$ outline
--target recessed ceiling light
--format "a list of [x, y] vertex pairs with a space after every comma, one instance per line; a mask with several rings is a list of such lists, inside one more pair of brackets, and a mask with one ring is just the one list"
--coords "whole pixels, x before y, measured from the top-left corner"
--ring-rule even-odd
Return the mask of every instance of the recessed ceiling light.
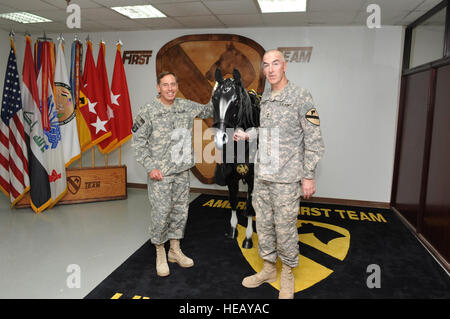
[[13, 13], [8, 13], [0, 14], [0, 18], [2, 18], [12, 20], [17, 22], [26, 24], [27, 23], [38, 23], [47, 22], [51, 22], [53, 21], [36, 15], [25, 12], [15, 12]]
[[148, 18], [153, 18], [166, 17], [166, 15], [165, 15], [157, 9], [150, 5], [139, 5], [135, 6], [131, 6], [115, 7], [110, 8], [118, 12], [123, 15], [124, 15], [133, 19]]
[[262, 13], [288, 12], [306, 12], [306, 0], [258, 0], [259, 5]]

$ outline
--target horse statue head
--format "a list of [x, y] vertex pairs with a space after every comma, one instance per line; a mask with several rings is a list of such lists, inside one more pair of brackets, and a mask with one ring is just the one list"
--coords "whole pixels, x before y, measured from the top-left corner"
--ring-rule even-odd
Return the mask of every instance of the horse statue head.
[[217, 86], [212, 97], [212, 101], [214, 108], [214, 120], [213, 127], [217, 129], [214, 137], [216, 148], [222, 150], [225, 144], [227, 144], [230, 138], [226, 132], [226, 128], [235, 128], [238, 124], [238, 120], [240, 92], [242, 83], [240, 78], [240, 74], [238, 70], [234, 69], [233, 74], [233, 78], [228, 78], [224, 79], [220, 68], [217, 68], [215, 72], [215, 77], [217, 84]]
[[212, 102], [214, 106], [214, 120], [213, 127], [217, 129], [214, 138], [216, 148], [222, 150], [224, 145], [228, 142], [230, 138], [225, 130], [228, 128], [240, 128], [244, 130], [250, 127], [259, 127], [259, 99], [257, 94], [253, 91], [247, 92], [244, 87], [240, 72], [236, 69], [233, 70], [233, 78], [223, 78], [221, 69], [217, 67], [215, 75], [217, 86], [212, 97]]
[[226, 130], [228, 127], [233, 129], [240, 128], [244, 130], [250, 127], [259, 127], [259, 102], [258, 95], [253, 91], [247, 92], [244, 87], [240, 72], [236, 69], [233, 70], [233, 78], [228, 78], [224, 79], [220, 68], [217, 68], [215, 74], [217, 86], [212, 97], [212, 101], [214, 108], [214, 120], [213, 127], [216, 128], [215, 139], [216, 148], [222, 150], [224, 146], [230, 139]]

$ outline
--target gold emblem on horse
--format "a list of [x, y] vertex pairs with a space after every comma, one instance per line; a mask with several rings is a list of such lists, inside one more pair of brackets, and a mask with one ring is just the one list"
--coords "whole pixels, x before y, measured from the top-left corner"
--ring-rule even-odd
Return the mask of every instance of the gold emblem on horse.
[[246, 175], [248, 173], [249, 169], [248, 165], [246, 164], [238, 164], [236, 167], [236, 171], [242, 176]]

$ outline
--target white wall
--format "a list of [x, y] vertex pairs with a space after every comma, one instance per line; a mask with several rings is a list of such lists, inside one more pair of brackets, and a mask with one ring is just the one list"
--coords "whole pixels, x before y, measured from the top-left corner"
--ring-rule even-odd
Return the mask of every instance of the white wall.
[[[108, 75], [111, 80], [115, 53], [115, 42], [120, 38], [124, 43], [124, 50], [153, 50], [153, 55], [148, 65], [125, 65], [130, 93], [133, 114], [135, 115], [139, 106], [153, 98], [156, 94], [155, 68], [156, 54], [163, 45], [177, 37], [189, 34], [220, 33], [238, 34], [255, 40], [266, 49], [297, 46], [314, 46], [310, 63], [288, 63], [287, 77], [297, 84], [310, 90], [317, 105], [321, 120], [321, 126], [326, 149], [325, 154], [317, 169], [317, 196], [322, 197], [388, 202], [390, 198], [393, 167], [403, 38], [403, 27], [385, 27], [378, 29], [369, 29], [365, 27], [347, 27], [248, 28], [230, 29], [203, 29], [91, 33], [90, 37], [94, 44], [94, 56], [97, 57], [98, 47], [97, 43], [102, 39], [106, 42], [106, 62], [108, 69]], [[128, 168], [128, 183], [146, 183], [144, 168], [136, 163], [130, 141], [122, 147], [122, 161]], [[191, 174], [191, 187], [223, 189], [215, 185], [206, 185], [201, 183]], [[24, 41], [17, 41], [17, 45], [20, 67], [23, 60]], [[66, 64], [69, 60], [69, 48], [73, 38], [73, 34], [66, 34]], [[96, 150], [96, 165], [100, 166], [104, 165], [104, 158]], [[90, 166], [91, 153], [83, 155], [83, 166]], [[117, 164], [117, 150], [108, 157], [111, 165]], [[79, 34], [79, 39], [85, 39], [88, 34]]]

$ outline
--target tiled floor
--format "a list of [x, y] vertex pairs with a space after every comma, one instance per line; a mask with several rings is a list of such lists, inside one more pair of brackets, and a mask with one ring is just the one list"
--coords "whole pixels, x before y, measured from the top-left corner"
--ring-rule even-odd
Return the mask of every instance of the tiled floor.
[[[147, 190], [128, 188], [128, 199], [115, 201], [57, 206], [50, 210], [37, 214], [30, 209], [10, 209], [8, 199], [4, 196], [0, 196], [0, 298], [82, 298], [86, 295], [142, 245], [148, 240], [148, 226], [149, 220]], [[80, 287], [68, 288], [78, 282], [74, 278], [79, 274]], [[192, 200], [200, 194], [191, 194]]]

